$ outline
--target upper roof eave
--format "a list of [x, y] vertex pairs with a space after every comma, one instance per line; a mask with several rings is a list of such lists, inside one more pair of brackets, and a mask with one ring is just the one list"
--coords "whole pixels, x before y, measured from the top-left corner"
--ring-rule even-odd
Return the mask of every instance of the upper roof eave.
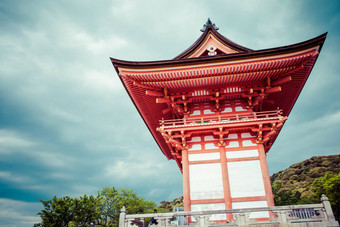
[[201, 63], [203, 64], [226, 61], [241, 60], [249, 59], [254, 58], [267, 57], [285, 54], [293, 53], [298, 51], [305, 50], [310, 48], [319, 46], [319, 53], [327, 36], [327, 31], [326, 33], [306, 41], [295, 44], [280, 47], [258, 50], [248, 52], [234, 53], [225, 55], [209, 56], [205, 56], [193, 58], [177, 58], [169, 60], [151, 61], [129, 61], [112, 58], [110, 59], [116, 70], [118, 74], [119, 72], [118, 67], [136, 68], [135, 69], [157, 68], [173, 66], [185, 66], [197, 64]]

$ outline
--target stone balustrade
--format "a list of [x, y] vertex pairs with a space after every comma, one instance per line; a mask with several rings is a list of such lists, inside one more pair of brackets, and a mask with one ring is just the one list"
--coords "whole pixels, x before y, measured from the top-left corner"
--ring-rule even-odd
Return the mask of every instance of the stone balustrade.
[[[157, 227], [173, 227], [178, 226], [175, 220], [180, 218], [185, 221], [180, 225], [188, 225], [192, 227], [221, 226], [266, 226], [270, 227], [285, 226], [295, 226], [299, 227], [308, 226], [312, 227], [323, 226], [339, 226], [338, 222], [335, 220], [328, 198], [324, 195], [321, 196], [321, 204], [295, 205], [257, 208], [221, 210], [199, 211], [184, 212], [162, 213], [140, 214], [126, 214], [126, 210], [124, 206], [120, 212], [119, 227], [125, 227], [136, 226], [145, 227], [145, 219], [154, 217], [158, 223]], [[232, 214], [233, 218], [232, 220], [226, 223], [219, 223], [209, 220], [211, 216], [216, 214]], [[255, 212], [270, 212], [271, 219], [266, 220], [260, 220], [249, 218], [250, 215]], [[189, 217], [194, 221], [188, 224]]]

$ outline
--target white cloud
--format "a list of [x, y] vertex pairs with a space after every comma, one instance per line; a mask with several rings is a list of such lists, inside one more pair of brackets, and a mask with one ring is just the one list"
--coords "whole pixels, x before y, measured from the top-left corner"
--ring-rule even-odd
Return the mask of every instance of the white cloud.
[[118, 161], [115, 163], [109, 164], [106, 168], [106, 174], [108, 178], [112, 177], [120, 179], [127, 180], [131, 178], [133, 175], [133, 178], [155, 178], [160, 175], [159, 174], [159, 173], [164, 171], [162, 171], [163, 165], [160, 163], [158, 163], [153, 160], [148, 160], [145, 158], [140, 158], [136, 157], [136, 158], [128, 160], [129, 161]]
[[33, 210], [37, 213], [42, 207], [41, 208], [41, 203], [31, 202], [26, 202], [8, 199], [4, 198], [0, 198], [0, 226], [12, 227], [16, 227], [33, 226], [34, 223], [39, 223], [41, 220], [39, 216], [37, 215], [32, 214], [32, 210]]
[[[26, 161], [31, 160], [35, 163], [39, 163], [40, 168], [44, 166], [50, 168], [61, 168], [68, 169], [71, 165], [73, 157], [67, 154], [46, 149], [47, 144], [38, 138], [29, 138], [32, 136], [23, 136], [18, 132], [11, 130], [0, 130], [0, 151], [1, 155], [0, 160], [6, 160], [19, 161], [26, 157]], [[20, 183], [26, 183], [31, 182], [32, 184], [33, 179], [25, 175], [29, 173], [24, 172], [16, 173], [15, 177], [12, 172], [4, 171], [0, 171], [0, 177], [9, 181]]]
[[33, 179], [29, 176], [17, 175], [12, 173], [8, 171], [0, 171], [0, 178], [2, 181], [13, 182], [17, 184], [21, 184], [33, 183]]
[[[22, 136], [15, 132], [10, 130], [0, 130], [0, 153], [3, 154], [9, 154], [11, 151], [12, 153], [14, 148], [16, 151], [20, 151], [22, 149], [32, 147], [35, 143]], [[16, 148], [20, 148], [20, 150], [18, 149]]]
[[340, 124], [340, 108], [337, 112], [327, 113], [323, 116], [321, 116], [318, 118], [314, 120], [306, 122], [304, 126], [305, 131], [308, 131], [312, 129], [312, 128], [321, 130], [321, 131], [332, 126]]
[[81, 123], [79, 116], [75, 116], [75, 115], [65, 111], [66, 110], [59, 108], [61, 107], [53, 106], [49, 106], [51, 107], [47, 108], [49, 113], [51, 114], [54, 119], [63, 120], [69, 122], [77, 123]]

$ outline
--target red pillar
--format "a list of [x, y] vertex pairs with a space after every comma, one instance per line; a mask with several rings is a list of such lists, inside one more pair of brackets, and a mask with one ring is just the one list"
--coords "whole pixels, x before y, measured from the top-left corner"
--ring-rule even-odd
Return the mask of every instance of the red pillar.
[[[227, 165], [226, 152], [224, 147], [220, 147], [220, 155], [222, 174], [223, 186], [224, 194], [225, 208], [228, 209], [232, 209], [231, 198], [230, 187], [228, 173]], [[233, 218], [232, 214], [227, 214], [227, 221], [229, 221], [233, 219]]]
[[189, 165], [188, 154], [188, 150], [184, 149], [182, 151], [182, 159], [183, 177], [183, 195], [184, 211], [191, 211], [191, 205], [190, 193], [190, 189], [189, 170]]
[[264, 144], [259, 144], [259, 150], [258, 148], [261, 168], [263, 179], [266, 196], [266, 199], [269, 207], [274, 206], [275, 206], [274, 201], [274, 197], [272, 191], [268, 167], [266, 158], [265, 151], [263, 145]]

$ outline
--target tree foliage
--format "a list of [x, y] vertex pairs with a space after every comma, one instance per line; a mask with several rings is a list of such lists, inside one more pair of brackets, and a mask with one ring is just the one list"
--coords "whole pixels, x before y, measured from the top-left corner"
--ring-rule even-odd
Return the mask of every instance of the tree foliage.
[[340, 155], [331, 155], [327, 156], [312, 157], [312, 158], [293, 165], [286, 169], [274, 174], [271, 178], [273, 192], [274, 196], [275, 204], [279, 206], [282, 205], [309, 204], [320, 203], [321, 194], [325, 194], [328, 198], [332, 206], [334, 214], [339, 220], [340, 210]]
[[48, 200], [48, 201], [41, 200], [42, 204], [43, 202], [44, 209], [42, 210], [38, 213], [40, 216], [42, 220], [42, 225], [45, 226], [52, 226], [50, 227], [59, 226], [67, 226], [70, 221], [72, 221], [73, 217], [72, 207], [74, 199], [71, 198], [67, 196], [62, 198], [57, 198], [55, 195], [52, 200]]
[[172, 201], [161, 201], [159, 206], [157, 208], [158, 211], [161, 212], [173, 212], [174, 207], [181, 207], [185, 206], [183, 204], [183, 196], [182, 196], [178, 198], [177, 198]]
[[125, 188], [121, 188], [119, 193], [115, 188], [106, 187], [99, 193], [98, 197], [101, 202], [100, 210], [102, 217], [103, 223], [101, 224], [106, 225], [110, 224], [111, 225], [118, 226], [119, 215], [122, 207], [125, 206], [128, 214], [151, 213], [155, 209], [156, 205], [153, 201], [148, 201], [141, 197], [138, 197], [136, 193], [131, 190]]
[[58, 198], [55, 196], [50, 200], [45, 201], [41, 200], [44, 208], [37, 214], [40, 215], [42, 222], [34, 226], [62, 227], [67, 226], [90, 226], [91, 223], [95, 223], [98, 226], [118, 226], [120, 210], [124, 205], [127, 209], [127, 213], [145, 213], [152, 212], [156, 205], [153, 201], [148, 201], [134, 193], [133, 191], [122, 187], [119, 192], [115, 187], [110, 188], [106, 187], [101, 190], [96, 197], [91, 195], [89, 196], [85, 195], [79, 198], [72, 198], [67, 196], [62, 198]]
[[340, 173], [336, 174], [331, 174], [327, 173], [325, 176], [315, 179], [312, 185], [316, 197], [320, 197], [324, 193], [328, 198], [332, 206], [333, 212], [338, 221], [339, 220], [340, 212]]
[[282, 182], [276, 182], [272, 184], [273, 192], [274, 196], [275, 204], [279, 206], [282, 205], [309, 204], [320, 203], [321, 194], [325, 194], [328, 198], [332, 206], [333, 211], [335, 216], [337, 220], [339, 220], [340, 212], [340, 173], [334, 174], [327, 173], [326, 175], [320, 177], [315, 179], [311, 185], [309, 185], [311, 193], [308, 196], [302, 197], [300, 192], [297, 189], [293, 188], [282, 190], [283, 187]]

